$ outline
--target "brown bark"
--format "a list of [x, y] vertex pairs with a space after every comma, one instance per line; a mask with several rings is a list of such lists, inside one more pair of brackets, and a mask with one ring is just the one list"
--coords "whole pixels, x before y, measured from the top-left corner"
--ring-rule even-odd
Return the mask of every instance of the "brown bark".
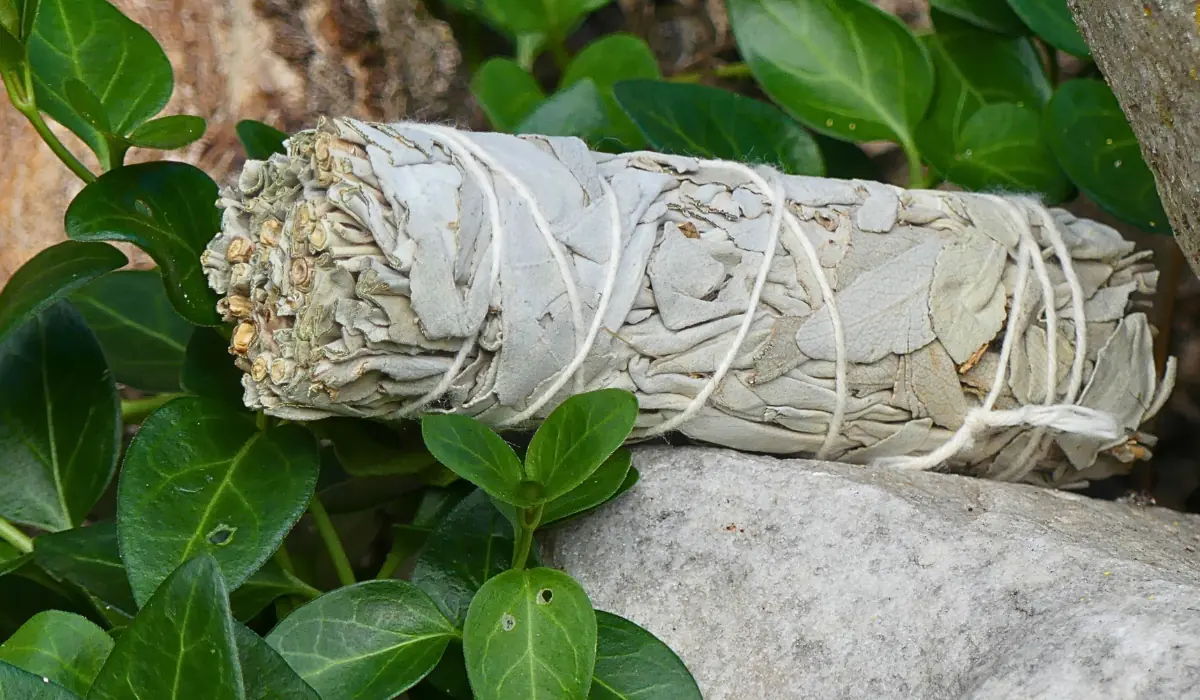
[[[111, 0], [121, 10], [148, 29], [162, 45], [175, 69], [175, 95], [164, 113], [191, 113], [210, 120], [205, 139], [182, 151], [170, 153], [133, 153], [130, 160], [168, 158], [194, 163], [222, 183], [241, 165], [242, 153], [233, 127], [240, 118], [260, 119], [290, 132], [313, 124], [319, 115], [347, 115], [384, 120], [411, 118], [463, 124], [472, 123], [474, 109], [467, 95], [465, 70], [449, 27], [428, 14], [419, 0]], [[56, 159], [21, 116], [4, 100], [0, 100], [0, 149], [6, 163], [0, 187], [0, 285], [35, 252], [63, 238], [63, 213], [82, 185]], [[88, 156], [83, 145], [61, 129], [56, 129], [78, 155]], [[94, 159], [83, 158], [94, 169]]]
[[1139, 141], [1144, 156], [1156, 179], [1157, 187], [1178, 242], [1191, 269], [1200, 275], [1200, 3], [1195, 0], [1069, 0], [1069, 5], [1101, 69], [1117, 97]]

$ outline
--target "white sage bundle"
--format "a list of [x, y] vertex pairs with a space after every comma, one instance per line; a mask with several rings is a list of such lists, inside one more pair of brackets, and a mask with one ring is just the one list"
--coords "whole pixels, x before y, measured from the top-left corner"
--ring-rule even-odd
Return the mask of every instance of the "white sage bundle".
[[615, 155], [590, 152], [579, 139], [463, 132], [417, 122], [385, 125], [335, 118], [289, 139], [287, 154], [247, 163], [236, 186], [223, 192], [223, 226], [202, 259], [225, 321], [236, 323], [231, 350], [244, 372], [245, 403], [273, 415], [299, 420], [341, 415], [394, 419], [436, 410], [469, 414], [499, 428], [533, 426], [571, 393], [616, 386], [636, 393], [641, 409], [634, 440], [676, 430], [701, 441], [744, 450], [916, 468], [944, 468], [989, 477], [1067, 486], [1125, 471], [1155, 443], [1138, 429], [1160, 409], [1173, 383], [1173, 361], [1158, 378], [1145, 308], [1158, 278], [1147, 256], [1110, 228], [1022, 198], [902, 189], [879, 183], [783, 175], [769, 168], [644, 152]]

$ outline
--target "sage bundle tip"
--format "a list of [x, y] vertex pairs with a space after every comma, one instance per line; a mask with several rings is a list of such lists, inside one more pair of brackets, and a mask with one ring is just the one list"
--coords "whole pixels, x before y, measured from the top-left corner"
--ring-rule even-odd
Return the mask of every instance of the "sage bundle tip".
[[464, 132], [415, 122], [387, 125], [333, 118], [290, 138], [287, 154], [247, 163], [236, 184], [222, 192], [223, 224], [202, 258], [223, 319], [234, 325], [230, 350], [242, 371], [246, 405], [297, 421], [340, 415], [393, 419], [433, 411], [459, 411], [497, 427], [532, 426], [571, 393], [613, 387], [635, 392], [641, 411], [634, 437], [643, 440], [673, 429], [705, 442], [750, 451], [940, 469], [1065, 487], [1127, 471], [1131, 462], [1149, 457], [1155, 438], [1139, 430], [1162, 406], [1174, 382], [1174, 361], [1158, 376], [1147, 309], [1158, 278], [1148, 256], [1107, 226], [1021, 198], [936, 191], [908, 191], [881, 183], [783, 175], [769, 168], [645, 152], [616, 155], [591, 152], [579, 139]]

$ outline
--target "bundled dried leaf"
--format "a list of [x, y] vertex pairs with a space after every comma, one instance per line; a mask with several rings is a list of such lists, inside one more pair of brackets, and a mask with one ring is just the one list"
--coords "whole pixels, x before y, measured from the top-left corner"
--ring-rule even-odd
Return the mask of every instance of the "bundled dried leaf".
[[[1126, 470], [1154, 441], [1138, 429], [1162, 404], [1174, 377], [1157, 377], [1143, 296], [1153, 291], [1158, 273], [1114, 229], [1061, 212], [1020, 211], [1045, 262], [1051, 305], [1031, 278], [1019, 315], [1011, 309], [1022, 237], [1008, 203], [983, 195], [901, 189], [878, 183], [780, 175], [771, 170], [651, 153], [593, 154], [577, 139], [461, 132], [422, 124], [381, 125], [336, 118], [291, 138], [287, 155], [247, 164], [237, 186], [223, 193], [224, 227], [205, 252], [204, 265], [226, 321], [237, 325], [230, 348], [242, 370], [246, 405], [292, 420], [345, 415], [391, 419], [432, 410], [454, 410], [499, 426], [534, 423], [572, 392], [615, 386], [636, 392], [642, 411], [634, 438], [651, 435], [709, 390], [712, 395], [678, 429], [699, 440], [749, 451], [822, 456], [852, 462], [929, 452], [947, 441], [992, 388], [1004, 338], [1016, 333], [995, 409], [1066, 401], [1077, 347], [1071, 286], [1041, 217], [1052, 215], [1079, 282], [1087, 321], [1078, 404], [1112, 413], [1126, 433], [1114, 441], [1020, 427], [989, 431], [947, 463], [955, 471], [1065, 485]], [[1057, 386], [1047, 386], [1051, 325]], [[773, 214], [772, 196], [786, 201], [786, 227]], [[839, 327], [846, 370], [838, 392]], [[822, 291], [822, 277], [833, 294], [835, 316]]]

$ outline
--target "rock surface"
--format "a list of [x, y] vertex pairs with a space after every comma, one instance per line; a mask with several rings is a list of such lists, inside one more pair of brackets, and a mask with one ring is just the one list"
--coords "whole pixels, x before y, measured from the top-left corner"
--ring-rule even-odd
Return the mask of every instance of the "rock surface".
[[1048, 490], [939, 474], [899, 472], [821, 462], [768, 459], [709, 449], [652, 447], [634, 452], [643, 479], [632, 491], [599, 512], [548, 535], [542, 546], [548, 561], [578, 577], [598, 608], [621, 614], [646, 627], [676, 650], [696, 676], [707, 700], [825, 698], [1007, 700], [1011, 698], [1059, 700], [1196, 697], [1200, 679], [1200, 518], [1154, 508], [1142, 509]]

